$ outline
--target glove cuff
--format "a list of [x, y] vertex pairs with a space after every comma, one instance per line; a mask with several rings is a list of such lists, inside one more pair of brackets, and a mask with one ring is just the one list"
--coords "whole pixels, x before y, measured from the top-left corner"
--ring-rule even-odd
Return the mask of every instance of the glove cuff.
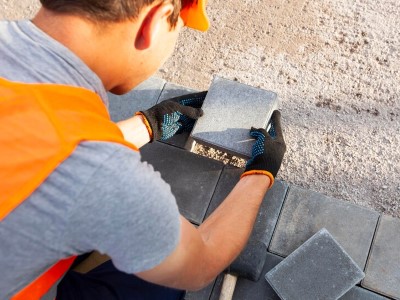
[[273, 186], [274, 182], [274, 177], [270, 172], [263, 170], [248, 170], [250, 171], [246, 171], [241, 175], [240, 179], [246, 176], [251, 175], [265, 175], [269, 177], [270, 179], [270, 184], [268, 188], [269, 189]]
[[144, 114], [142, 114], [144, 113], [140, 111], [135, 113], [135, 116], [141, 116], [143, 120], [143, 122], [145, 126], [148, 131], [150, 138], [150, 142], [152, 142], [154, 138], [153, 133], [153, 131], [149, 122], [148, 121], [148, 120]]

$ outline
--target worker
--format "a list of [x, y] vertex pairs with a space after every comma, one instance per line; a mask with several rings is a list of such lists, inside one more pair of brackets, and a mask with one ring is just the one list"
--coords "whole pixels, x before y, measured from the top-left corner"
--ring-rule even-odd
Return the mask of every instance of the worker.
[[[236, 258], [247, 242], [264, 195], [273, 184], [286, 149], [282, 134], [279, 112], [274, 112], [272, 119], [273, 135], [263, 129], [249, 129], [250, 135], [256, 139], [252, 157], [248, 162], [240, 180], [218, 209], [197, 228], [180, 215], [174, 196], [168, 186], [149, 164], [141, 162], [139, 148], [150, 142], [166, 139], [185, 130], [190, 130], [195, 120], [202, 116], [201, 104], [206, 92], [196, 94], [160, 103], [117, 124], [109, 120], [107, 91], [117, 94], [124, 94], [151, 76], [172, 53], [179, 33], [183, 26], [205, 31], [208, 27], [204, 0], [106, 0], [41, 0], [41, 8], [32, 20], [0, 21], [0, 271], [0, 299], [152, 299], [182, 299], [185, 290], [197, 290], [206, 286]], [[111, 258], [88, 270], [82, 269], [84, 255], [95, 251]]]

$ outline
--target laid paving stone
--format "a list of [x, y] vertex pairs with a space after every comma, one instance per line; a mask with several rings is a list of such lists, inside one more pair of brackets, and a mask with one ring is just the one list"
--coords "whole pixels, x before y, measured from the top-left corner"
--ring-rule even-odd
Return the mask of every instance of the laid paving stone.
[[395, 299], [400, 299], [400, 219], [384, 215], [381, 217], [368, 262], [366, 270], [366, 276], [362, 283], [362, 286]]
[[252, 126], [259, 128], [266, 128], [273, 111], [277, 109], [278, 101], [275, 93], [221, 78], [215, 77], [210, 87], [202, 107], [204, 111], [204, 116], [197, 121], [191, 135], [197, 142], [238, 156], [247, 158], [251, 156], [251, 151], [254, 141], [249, 135], [249, 131]]
[[[197, 92], [197, 90], [192, 89], [182, 86], [167, 82], [164, 87], [157, 102], [158, 103], [159, 103], [165, 100], [184, 95]], [[162, 142], [172, 145], [177, 146], [177, 147], [186, 149], [190, 146], [186, 143], [188, 143], [188, 139], [190, 135], [190, 132], [183, 132], [185, 133], [178, 134], [167, 140]]]
[[340, 300], [388, 300], [390, 299], [380, 295], [372, 292], [357, 286], [353, 288], [340, 298]]
[[[269, 283], [262, 277], [258, 281], [254, 282], [254, 281], [242, 278], [239, 277], [237, 282], [233, 296], [233, 300], [280, 300], [280, 299]], [[284, 259], [271, 253], [267, 253], [265, 263], [262, 272], [263, 276], [265, 274], [273, 268]], [[220, 295], [223, 281], [223, 277], [219, 280], [217, 280], [210, 298], [212, 300], [218, 300]]]
[[115, 122], [121, 121], [131, 117], [138, 111], [147, 109], [155, 105], [159, 98], [166, 81], [160, 78], [152, 77], [145, 81], [128, 93], [123, 95], [119, 96], [109, 93], [109, 108], [111, 119]]
[[314, 299], [335, 300], [342, 296], [364, 278], [364, 274], [354, 261], [326, 229], [322, 229], [314, 235], [279, 264], [266, 274], [265, 278], [283, 300], [305, 300]]
[[208, 300], [211, 296], [216, 280], [213, 281], [213, 282], [206, 287], [198, 291], [194, 292], [186, 292], [185, 298], [183, 299], [188, 300]]
[[[273, 233], [286, 193], [288, 189], [288, 185], [284, 182], [277, 180], [271, 189], [267, 193], [262, 203], [251, 235], [248, 243], [245, 248], [236, 260], [229, 266], [228, 271], [233, 274], [239, 274], [253, 280], [257, 280], [260, 276], [264, 263], [265, 255]], [[206, 216], [207, 217], [220, 205], [240, 179], [240, 177], [244, 170], [231, 166], [226, 166], [223, 171], [215, 191]]]
[[157, 103], [159, 103], [165, 100], [180, 96], [187, 94], [198, 92], [198, 90], [192, 89], [184, 86], [178, 85], [168, 82], [167, 82], [164, 87], [158, 100]]
[[204, 218], [205, 215], [224, 165], [223, 163], [183, 150], [173, 146], [158, 142], [154, 142], [145, 146], [141, 150], [142, 160], [148, 162], [153, 165], [154, 169], [160, 172], [163, 179], [170, 184], [172, 191], [176, 198], [177, 203], [181, 213], [188, 219], [196, 224], [200, 224]]
[[287, 256], [322, 228], [326, 228], [344, 248], [359, 266], [364, 269], [379, 217], [379, 213], [353, 204], [328, 197], [318, 193], [293, 186], [291, 186], [286, 199], [275, 231], [269, 249], [272, 252], [282, 256]]

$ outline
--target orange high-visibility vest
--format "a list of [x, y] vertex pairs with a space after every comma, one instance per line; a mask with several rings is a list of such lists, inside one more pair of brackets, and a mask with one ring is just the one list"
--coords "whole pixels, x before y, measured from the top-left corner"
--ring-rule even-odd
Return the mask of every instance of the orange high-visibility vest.
[[[34, 192], [43, 181], [72, 153], [79, 143], [86, 140], [116, 142], [127, 146], [137, 151], [135, 146], [125, 141], [121, 132], [116, 124], [112, 122], [106, 109], [98, 95], [86, 89], [61, 85], [49, 84], [26, 84], [11, 82], [0, 78], [0, 202], [0, 222]], [[73, 263], [75, 257], [69, 257], [57, 263], [38, 278], [13, 296], [12, 300], [33, 299], [40, 299], [60, 279]]]

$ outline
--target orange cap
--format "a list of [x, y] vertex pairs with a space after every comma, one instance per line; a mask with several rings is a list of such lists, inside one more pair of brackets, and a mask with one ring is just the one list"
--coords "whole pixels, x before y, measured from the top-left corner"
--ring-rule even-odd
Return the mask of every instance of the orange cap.
[[[184, 22], [185, 26], [194, 29], [201, 31], [207, 31], [209, 27], [209, 22], [208, 18], [206, 14], [206, 0], [193, 0], [191, 1], [182, 1], [184, 4], [182, 9], [180, 15]], [[192, 2], [187, 4], [184, 2]]]

